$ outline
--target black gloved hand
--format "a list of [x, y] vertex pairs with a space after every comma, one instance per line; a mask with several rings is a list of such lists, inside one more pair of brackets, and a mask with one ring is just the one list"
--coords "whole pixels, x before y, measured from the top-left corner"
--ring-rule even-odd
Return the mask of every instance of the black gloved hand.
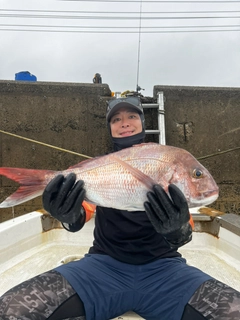
[[157, 232], [163, 235], [165, 239], [169, 242], [171, 246], [175, 247], [179, 247], [191, 240], [192, 230], [191, 226], [189, 223], [190, 217], [188, 205], [186, 200], [183, 194], [177, 186], [170, 184], [168, 188], [171, 199], [160, 185], [153, 185], [153, 192], [148, 192], [147, 195], [148, 200], [144, 204], [145, 209], [148, 217]]
[[51, 215], [62, 223], [73, 224], [83, 218], [85, 223], [85, 216], [84, 218], [85, 211], [80, 209], [85, 195], [85, 191], [83, 187], [84, 183], [81, 179], [75, 184], [76, 179], [76, 175], [73, 173], [71, 173], [67, 176], [59, 175], [52, 179], [46, 187], [43, 193], [42, 197], [43, 205], [44, 209], [50, 213]]

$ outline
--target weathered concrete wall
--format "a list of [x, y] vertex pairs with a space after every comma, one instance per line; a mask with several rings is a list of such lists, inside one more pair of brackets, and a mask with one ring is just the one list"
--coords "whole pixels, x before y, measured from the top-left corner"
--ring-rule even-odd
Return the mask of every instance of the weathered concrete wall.
[[[107, 84], [88, 84], [0, 81], [0, 129], [17, 135], [90, 156], [100, 155], [110, 150], [111, 146], [105, 122], [106, 101], [111, 97], [111, 90]], [[240, 131], [239, 127], [240, 111], [240, 89], [154, 86], [154, 97], [160, 91], [164, 91], [166, 116], [166, 136], [167, 144], [177, 146], [188, 150], [197, 158], [211, 154], [218, 154], [199, 161], [213, 174], [220, 188], [220, 199], [212, 205], [222, 211], [240, 213], [240, 173], [239, 150], [222, 154], [218, 152], [233, 148], [240, 147]], [[83, 160], [83, 157], [68, 153], [4, 134], [0, 132], [0, 166], [23, 167], [28, 168], [62, 170]], [[14, 216], [42, 208], [41, 198], [34, 199], [14, 208]], [[0, 180], [0, 202], [16, 190], [17, 184], [3, 177]], [[146, 129], [157, 129], [157, 117], [156, 110], [146, 110]], [[0, 209], [0, 222], [11, 218], [13, 214], [12, 209]], [[149, 135], [145, 141], [158, 141], [157, 136]]]
[[[212, 174], [220, 188], [220, 197], [213, 205], [215, 208], [225, 212], [234, 212], [240, 214], [240, 88], [217, 88], [195, 87], [154, 86], [154, 94], [160, 91], [164, 92], [165, 101], [166, 123], [166, 138], [167, 144], [183, 148], [191, 152]], [[213, 155], [204, 159], [200, 158], [208, 155]], [[232, 149], [237, 149], [229, 152], [223, 152]]]
[[[105, 115], [106, 111], [106, 102], [111, 96], [111, 90], [107, 84], [89, 84], [57, 83], [0, 81], [0, 130], [8, 132], [31, 139], [62, 148], [86, 155], [91, 157], [101, 155], [110, 150], [111, 144], [106, 126]], [[81, 161], [85, 158], [31, 142], [0, 133], [0, 166], [17, 167], [40, 169], [62, 170]], [[14, 207], [14, 217], [43, 207], [40, 197], [35, 200], [29, 201], [21, 205]], [[16, 190], [18, 185], [5, 177], [0, 177], [0, 202]], [[0, 209], [0, 222], [13, 217], [12, 208]], [[147, 121], [151, 127], [157, 119], [151, 115], [152, 110], [147, 110]], [[146, 141], [157, 141], [157, 137], [149, 136]]]
[[[2, 81], [0, 84], [0, 128], [5, 131], [73, 151], [91, 156], [100, 154], [103, 148], [107, 147], [108, 140], [106, 130], [103, 111], [106, 106], [106, 101], [112, 93], [107, 85], [98, 85], [51, 83], [33, 83], [9, 81], [7, 82]], [[77, 156], [6, 135], [0, 134], [1, 143], [0, 160], [0, 165], [5, 166], [61, 170], [84, 159], [81, 157]], [[16, 216], [34, 209], [42, 208], [41, 199], [38, 199], [16, 207], [14, 209]], [[12, 193], [13, 188], [16, 184], [5, 178], [2, 178], [1, 185], [1, 201], [8, 194]], [[12, 215], [11, 209], [1, 209], [1, 214], [0, 219], [3, 220]], [[98, 143], [94, 142], [97, 136]]]

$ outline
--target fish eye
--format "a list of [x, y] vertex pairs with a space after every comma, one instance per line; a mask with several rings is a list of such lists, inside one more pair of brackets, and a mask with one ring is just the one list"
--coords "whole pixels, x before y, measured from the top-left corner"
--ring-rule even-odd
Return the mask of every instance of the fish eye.
[[203, 172], [199, 169], [194, 169], [193, 172], [193, 177], [197, 179], [201, 178], [203, 176]]

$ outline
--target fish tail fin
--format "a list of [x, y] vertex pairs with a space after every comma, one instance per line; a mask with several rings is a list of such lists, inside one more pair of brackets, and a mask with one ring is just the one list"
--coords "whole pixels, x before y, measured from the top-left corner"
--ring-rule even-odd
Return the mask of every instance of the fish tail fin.
[[25, 169], [21, 168], [1, 167], [0, 170], [0, 174], [10, 179], [19, 183], [20, 187], [11, 195], [0, 204], [0, 208], [6, 208], [15, 206], [41, 195], [47, 184], [50, 179], [46, 179], [46, 174], [52, 174], [53, 178], [55, 171], [47, 170]]

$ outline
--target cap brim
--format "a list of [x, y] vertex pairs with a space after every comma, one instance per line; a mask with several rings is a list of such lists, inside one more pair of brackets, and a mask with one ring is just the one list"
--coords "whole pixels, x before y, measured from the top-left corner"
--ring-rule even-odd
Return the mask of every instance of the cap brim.
[[112, 116], [121, 108], [125, 107], [130, 108], [137, 111], [139, 114], [143, 114], [143, 110], [141, 105], [137, 106], [126, 102], [124, 101], [122, 102], [120, 102], [113, 107], [107, 116], [107, 121], [109, 122]]

